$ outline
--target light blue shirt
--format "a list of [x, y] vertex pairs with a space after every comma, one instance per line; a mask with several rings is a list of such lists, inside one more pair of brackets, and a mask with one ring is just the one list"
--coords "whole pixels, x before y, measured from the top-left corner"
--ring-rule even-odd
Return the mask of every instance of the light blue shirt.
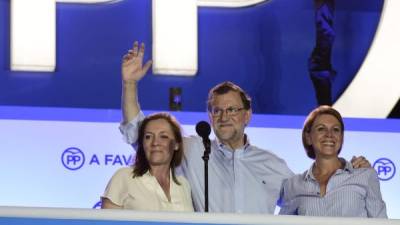
[[[280, 192], [282, 181], [294, 175], [283, 160], [269, 151], [258, 148], [249, 144], [249, 142], [241, 148], [233, 151], [227, 148], [216, 140], [211, 141], [211, 151], [208, 164], [209, 172], [209, 212], [215, 212], [262, 213], [273, 214], [275, 209], [276, 204], [280, 196]], [[181, 168], [183, 173], [190, 183], [192, 190], [192, 195], [195, 211], [204, 211], [204, 161], [201, 159], [204, 153], [204, 149], [201, 138], [197, 136], [184, 137], [184, 147], [185, 151], [184, 158]], [[144, 117], [142, 111], [135, 119], [128, 124], [119, 127], [126, 141], [131, 144], [135, 143], [137, 139], [137, 125]]]
[[330, 178], [328, 182], [325, 196], [321, 197], [319, 184], [312, 173], [313, 164], [308, 170], [289, 179], [284, 182], [282, 192], [283, 198], [283, 202], [280, 214], [315, 216], [326, 216], [357, 217], [374, 217], [387, 218], [385, 202], [382, 199], [379, 182], [376, 172], [373, 168], [368, 168], [354, 169], [350, 163], [346, 161], [344, 169], [338, 169], [334, 175]]

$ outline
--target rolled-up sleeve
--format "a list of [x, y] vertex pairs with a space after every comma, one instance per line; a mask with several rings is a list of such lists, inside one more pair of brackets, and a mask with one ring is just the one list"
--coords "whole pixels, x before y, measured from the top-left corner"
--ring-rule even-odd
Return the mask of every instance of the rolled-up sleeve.
[[127, 143], [133, 145], [137, 142], [138, 136], [138, 129], [141, 122], [142, 121], [144, 120], [145, 116], [143, 112], [141, 110], [136, 117], [131, 121], [129, 123], [123, 124], [121, 123], [119, 127], [119, 129], [120, 131], [123, 136], [123, 140]]
[[369, 171], [368, 182], [367, 190], [366, 203], [366, 208], [368, 217], [370, 217], [387, 218], [386, 207], [386, 205], [382, 198], [379, 180], [376, 173], [374, 169], [371, 168]]
[[113, 203], [119, 206], [123, 207], [124, 200], [127, 196], [128, 192], [127, 185], [126, 181], [131, 177], [127, 176], [131, 170], [130, 168], [122, 168], [118, 170], [117, 170], [108, 183], [105, 190], [103, 195], [101, 196], [102, 200], [104, 198], [108, 199]]

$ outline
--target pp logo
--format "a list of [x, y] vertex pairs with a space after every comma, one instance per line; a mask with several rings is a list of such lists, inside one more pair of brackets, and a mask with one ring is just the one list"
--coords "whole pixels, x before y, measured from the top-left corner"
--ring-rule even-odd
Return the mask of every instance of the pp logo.
[[96, 203], [95, 203], [92, 208], [95, 209], [100, 209], [102, 204], [101, 203], [103, 202], [100, 201]]
[[61, 157], [62, 165], [63, 163], [64, 167], [70, 170], [76, 170], [81, 168], [84, 164], [85, 160], [85, 156], [83, 152], [78, 148], [74, 147], [72, 147], [65, 150], [64, 151]]
[[396, 169], [395, 165], [390, 159], [384, 158], [380, 158], [374, 162], [373, 166], [377, 173], [380, 180], [386, 181], [391, 179], [395, 175]]

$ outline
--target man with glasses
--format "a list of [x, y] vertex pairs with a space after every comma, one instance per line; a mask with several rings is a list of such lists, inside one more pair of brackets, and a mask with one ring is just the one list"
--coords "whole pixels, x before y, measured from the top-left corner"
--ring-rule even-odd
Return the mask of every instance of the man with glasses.
[[[231, 212], [254, 213], [262, 213], [273, 214], [275, 209], [276, 203], [279, 197], [282, 180], [293, 176], [293, 172], [288, 168], [285, 162], [270, 151], [264, 150], [250, 144], [248, 139], [244, 131], [251, 118], [252, 113], [251, 106], [251, 99], [240, 87], [230, 82], [224, 82], [212, 88], [209, 92], [207, 104], [208, 112], [212, 127], [217, 138], [211, 142], [211, 152], [209, 166], [209, 186], [210, 212]], [[195, 187], [192, 187], [193, 193], [193, 199], [196, 205], [196, 199], [202, 203], [203, 199], [202, 195], [196, 197]], [[183, 169], [190, 172], [192, 176], [193, 172], [190, 164]], [[202, 174], [198, 177], [191, 177], [202, 179]], [[187, 149], [188, 152], [194, 149]]]
[[[270, 151], [264, 150], [250, 144], [244, 130], [251, 118], [252, 113], [250, 97], [238, 86], [230, 82], [223, 82], [210, 90], [207, 103], [208, 113], [214, 132], [217, 138], [211, 142], [211, 151], [208, 164], [209, 170], [209, 212], [263, 213], [273, 214], [280, 195], [280, 189], [283, 180], [294, 175], [292, 171], [288, 168], [284, 160], [278, 157]], [[136, 41], [133, 48], [124, 56], [122, 66], [122, 102], [123, 120], [120, 129], [126, 141], [132, 145], [136, 143], [138, 126], [144, 116], [139, 107], [137, 92], [137, 82], [144, 76], [151, 65], [151, 60], [142, 66], [144, 50], [144, 43], [140, 47]], [[196, 211], [204, 211], [204, 171], [202, 158], [204, 151], [202, 140], [199, 136], [184, 137], [184, 157], [181, 168], [191, 186], [193, 203]], [[356, 167], [369, 162], [360, 158], [352, 164]]]

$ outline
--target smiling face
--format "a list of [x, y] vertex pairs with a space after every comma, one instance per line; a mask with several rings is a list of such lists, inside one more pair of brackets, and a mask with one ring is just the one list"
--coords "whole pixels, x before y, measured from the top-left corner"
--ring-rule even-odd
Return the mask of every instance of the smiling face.
[[306, 138], [307, 144], [313, 147], [316, 158], [338, 157], [337, 156], [342, 146], [343, 140], [343, 129], [340, 122], [335, 116], [328, 114], [321, 114], [316, 117], [311, 127], [310, 132], [306, 133]]
[[143, 142], [143, 146], [146, 158], [148, 161], [150, 166], [168, 165], [169, 166], [173, 157], [174, 151], [178, 150], [179, 146], [176, 142], [174, 134], [169, 123], [164, 119], [156, 119], [147, 123], [147, 124], [144, 130]]
[[229, 146], [233, 149], [243, 146], [244, 142], [244, 130], [246, 125], [249, 121], [251, 116], [251, 110], [247, 110], [244, 108], [242, 100], [239, 93], [234, 91], [229, 91], [224, 94], [215, 94], [212, 99], [211, 104], [211, 108], [209, 113], [209, 117], [215, 134], [222, 143]]

